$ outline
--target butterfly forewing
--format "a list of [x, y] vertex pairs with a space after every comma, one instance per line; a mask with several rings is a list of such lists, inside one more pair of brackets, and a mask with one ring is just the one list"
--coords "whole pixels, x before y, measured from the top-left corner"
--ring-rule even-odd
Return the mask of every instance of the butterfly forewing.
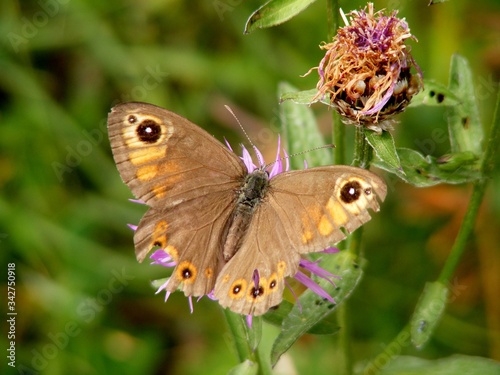
[[206, 132], [186, 119], [176, 114], [155, 106], [143, 103], [127, 103], [113, 107], [108, 119], [109, 134], [114, 158], [123, 180], [130, 188], [136, 197], [150, 206], [165, 209], [187, 200], [228, 189], [234, 189], [246, 172], [246, 168], [239, 158]]
[[180, 116], [161, 108], [146, 103], [126, 103], [113, 108], [108, 118], [109, 135], [115, 161], [123, 180], [130, 188], [136, 197], [152, 207], [145, 215], [139, 224], [134, 237], [137, 258], [141, 262], [153, 248], [164, 248], [177, 263], [166, 290], [173, 291], [179, 286], [187, 295], [201, 295], [209, 293], [213, 288], [222, 264], [222, 242], [228, 221], [234, 209], [237, 191], [246, 173], [246, 169], [242, 161], [218, 141], [202, 129]]

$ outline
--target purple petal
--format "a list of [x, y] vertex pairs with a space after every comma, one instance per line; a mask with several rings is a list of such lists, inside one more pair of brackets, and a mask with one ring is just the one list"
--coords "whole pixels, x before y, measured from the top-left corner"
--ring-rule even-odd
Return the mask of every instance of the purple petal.
[[248, 327], [251, 328], [252, 328], [252, 326], [253, 316], [250, 314], [246, 316], [246, 322]]
[[328, 271], [323, 268], [319, 266], [319, 260], [314, 262], [310, 261], [306, 259], [301, 259], [299, 265], [301, 267], [307, 270], [313, 274], [324, 279], [328, 281], [334, 286], [336, 286], [334, 282], [330, 279], [333, 278], [341, 278], [338, 276], [334, 275]]
[[258, 288], [260, 281], [260, 276], [258, 270], [259, 269], [255, 269], [253, 273], [253, 274], [252, 278], [254, 282], [255, 289], [259, 289]]
[[[363, 115], [370, 115], [380, 111], [387, 102], [388, 102], [392, 95], [394, 91], [395, 85], [397, 81], [397, 79], [393, 79], [391, 86], [389, 88], [385, 94], [379, 102], [371, 109], [367, 111], [361, 111], [359, 112]], [[396, 78], [399, 76], [400, 70], [399, 68], [395, 77]]]
[[128, 199], [129, 201], [134, 203], [141, 204], [145, 205], [146, 203], [143, 201], [139, 199]]
[[283, 172], [282, 160], [280, 157], [280, 153], [281, 143], [280, 136], [278, 136], [278, 146], [275, 161], [271, 170], [269, 174], [269, 178], [272, 178], [278, 174]]
[[214, 301], [218, 301], [217, 300], [215, 297], [214, 290], [213, 290], [205, 296], [209, 297], [208, 298]]
[[261, 167], [265, 165], [264, 158], [262, 154], [259, 149], [255, 146], [253, 146], [254, 151], [256, 154], [258, 160]]
[[328, 247], [330, 248], [327, 248], [321, 251], [322, 253], [331, 254], [340, 252], [341, 251], [337, 248], [333, 247]]
[[253, 161], [250, 154], [247, 149], [243, 146], [242, 147], [242, 159], [246, 167], [247, 167], [248, 173], [252, 173], [256, 168], [256, 167], [253, 163]]
[[194, 310], [192, 296], [188, 296], [189, 305], [190, 309], [190, 313], [192, 314]]
[[283, 148], [283, 152], [285, 157], [285, 163], [286, 163], [285, 167], [285, 171], [289, 171], [290, 169], [290, 165], [289, 156], [287, 152]]
[[137, 230], [138, 226], [131, 224], [127, 224], [128, 227], [134, 231], [135, 231]]
[[153, 263], [152, 261], [151, 264], [162, 265], [160, 266], [169, 267], [175, 267], [176, 263], [169, 254], [165, 252], [166, 251], [160, 249], [160, 250], [155, 251], [150, 257], [150, 259], [153, 259]]
[[294, 278], [300, 282], [305, 286], [310, 289], [315, 293], [333, 303], [335, 303], [334, 299], [320, 286], [316, 283], [310, 278], [306, 275], [300, 271], [296, 271], [298, 272], [295, 274]]
[[226, 145], [230, 151], [234, 152], [230, 144], [226, 138], [224, 138], [224, 140], [226, 144]]

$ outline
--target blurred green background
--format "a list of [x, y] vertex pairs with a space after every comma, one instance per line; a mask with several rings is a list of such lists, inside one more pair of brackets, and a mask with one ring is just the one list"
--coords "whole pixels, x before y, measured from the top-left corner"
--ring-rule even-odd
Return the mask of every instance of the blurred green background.
[[[129, 100], [144, 101], [163, 106], [197, 123], [220, 139], [224, 136], [235, 145], [244, 138], [224, 104], [233, 109], [255, 143], [270, 156], [274, 152], [278, 119], [277, 84], [285, 79], [302, 90], [315, 87], [316, 73], [300, 78], [323, 57], [318, 44], [326, 39], [325, 1], [317, 1], [299, 16], [280, 26], [243, 36], [244, 22], [262, 1], [182, 1], [178, 0], [118, 1], [46, 0], [24, 1], [2, 0], [0, 7], [0, 247], [2, 295], [7, 296], [7, 263], [16, 263], [16, 374], [223, 374], [237, 363], [219, 305], [203, 298], [190, 315], [186, 297], [176, 292], [166, 304], [150, 285], [151, 280], [167, 276], [162, 268], [136, 263], [131, 232], [125, 224], [138, 222], [146, 208], [127, 202], [131, 195], [114, 166], [104, 122], [112, 105]], [[349, 303], [354, 360], [359, 361], [378, 355], [407, 322], [426, 281], [435, 281], [457, 233], [470, 193], [470, 186], [440, 186], [419, 190], [386, 175], [390, 193], [381, 210], [365, 228], [364, 247], [368, 265], [364, 279]], [[500, 3], [496, 0], [455, 0], [429, 7], [426, 0], [404, 1], [375, 1], [375, 8], [400, 9], [420, 43], [411, 42], [412, 52], [425, 76], [447, 84], [450, 56], [457, 51], [469, 60], [475, 74], [476, 94], [486, 129], [491, 121], [500, 70]], [[404, 346], [401, 353], [436, 359], [457, 353], [500, 359], [499, 242], [500, 178], [492, 180], [473, 238], [451, 288], [451, 297], [444, 317], [429, 345], [420, 351]], [[439, 156], [449, 151], [444, 108], [421, 107], [407, 110], [394, 134], [398, 145]], [[305, 335], [281, 362], [282, 374], [329, 374], [337, 359], [336, 337]], [[324, 106], [312, 106], [329, 143], [331, 114]], [[5, 363], [7, 332], [4, 328], [0, 337], [3, 356], [1, 373], [11, 370]], [[360, 1], [340, 1], [345, 12], [366, 5]], [[275, 327], [265, 326], [264, 345], [269, 345], [276, 333]], [[7, 310], [7, 299], [2, 298], [1, 312]], [[348, 128], [348, 144], [352, 144], [352, 128]]]

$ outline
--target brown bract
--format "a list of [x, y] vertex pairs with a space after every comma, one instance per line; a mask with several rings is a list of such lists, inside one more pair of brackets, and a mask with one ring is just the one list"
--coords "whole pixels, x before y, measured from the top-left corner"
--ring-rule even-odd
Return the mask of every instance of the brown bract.
[[[373, 4], [369, 3], [366, 9], [349, 13], [350, 24], [339, 29], [332, 42], [321, 46], [326, 52], [318, 67], [320, 79], [317, 85], [318, 93], [315, 100], [328, 97], [332, 106], [336, 108], [343, 117], [344, 122], [358, 125], [362, 125], [378, 132], [389, 129], [393, 116], [406, 108], [412, 97], [422, 89], [422, 77], [420, 69], [413, 59], [405, 42], [408, 39], [416, 39], [411, 33], [405, 20], [396, 17], [397, 11], [386, 17], [382, 11], [374, 13]], [[417, 69], [417, 76], [411, 73], [412, 65]]]

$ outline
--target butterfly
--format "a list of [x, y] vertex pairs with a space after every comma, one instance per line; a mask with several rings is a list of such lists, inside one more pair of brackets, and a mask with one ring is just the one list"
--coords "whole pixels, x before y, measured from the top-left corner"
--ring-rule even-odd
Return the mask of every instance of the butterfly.
[[388, 188], [382, 179], [370, 171], [354, 167], [340, 165], [288, 171], [271, 176], [265, 165], [249, 171], [242, 159], [204, 130], [179, 115], [151, 104], [130, 102], [113, 107], [108, 117], [109, 138], [115, 162], [122, 178], [135, 196], [149, 207], [135, 231], [134, 240], [137, 260], [142, 262], [153, 248], [161, 248], [177, 263], [166, 287], [167, 293], [181, 289], [187, 296], [201, 296], [212, 293], [221, 305], [237, 313], [249, 315], [261, 315], [281, 302], [286, 277], [296, 275], [302, 254], [320, 251], [340, 241], [371, 218], [367, 210], [379, 211], [378, 199], [384, 200]]

